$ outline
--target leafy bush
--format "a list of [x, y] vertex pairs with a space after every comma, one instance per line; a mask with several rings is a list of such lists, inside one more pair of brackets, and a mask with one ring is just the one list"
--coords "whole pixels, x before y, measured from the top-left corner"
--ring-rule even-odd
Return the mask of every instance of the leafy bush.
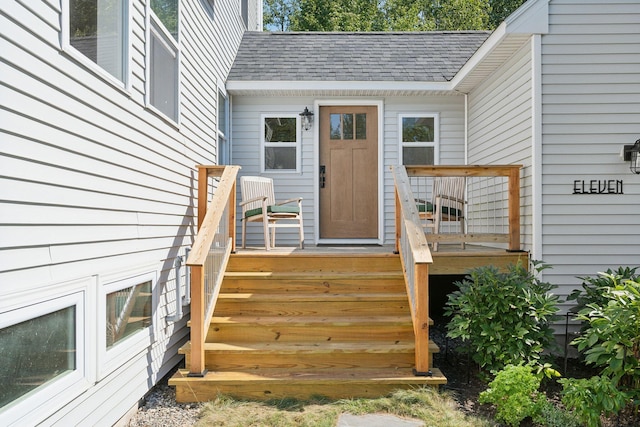
[[504, 369], [498, 372], [495, 378], [489, 385], [488, 389], [479, 394], [479, 403], [490, 403], [496, 406], [496, 419], [510, 426], [518, 426], [526, 417], [537, 417], [541, 412], [543, 407], [547, 403], [546, 396], [538, 391], [541, 381], [541, 376], [534, 374], [532, 367], [524, 365], [507, 365]]
[[588, 324], [582, 335], [573, 341], [581, 352], [585, 352], [586, 362], [603, 368], [602, 373], [612, 379], [614, 385], [631, 390], [637, 394], [640, 387], [640, 278], [623, 280], [619, 283], [616, 277], [608, 275], [614, 286], [607, 288], [602, 295], [604, 302], [600, 304], [596, 303], [587, 304], [578, 314], [577, 318]]
[[624, 267], [620, 266], [616, 271], [609, 269], [604, 273], [595, 276], [577, 277], [583, 281], [582, 285], [582, 289], [576, 289], [567, 297], [567, 301], [576, 301], [576, 306], [573, 312], [578, 312], [587, 307], [588, 304], [595, 304], [599, 306], [603, 306], [607, 304], [607, 300], [603, 295], [608, 289], [625, 280], [634, 279], [638, 277], [636, 273], [637, 268]]
[[563, 386], [562, 397], [562, 401], [565, 406], [574, 412], [581, 422], [589, 427], [599, 427], [601, 424], [600, 416], [603, 414], [608, 416], [616, 414], [622, 410], [628, 402], [629, 396], [625, 393], [617, 389], [613, 383], [609, 378], [602, 376], [595, 376], [589, 379], [560, 379], [559, 381]]
[[447, 326], [449, 338], [460, 338], [468, 344], [473, 360], [483, 368], [494, 371], [499, 370], [509, 364], [532, 364], [539, 363], [543, 350], [550, 347], [554, 342], [551, 324], [556, 318], [558, 298], [549, 292], [555, 287], [538, 279], [536, 275], [548, 266], [538, 262], [533, 262], [533, 271], [529, 271], [520, 264], [509, 267], [507, 272], [501, 272], [493, 266], [476, 268], [461, 282], [457, 282], [459, 290], [449, 295], [444, 314], [453, 317]]

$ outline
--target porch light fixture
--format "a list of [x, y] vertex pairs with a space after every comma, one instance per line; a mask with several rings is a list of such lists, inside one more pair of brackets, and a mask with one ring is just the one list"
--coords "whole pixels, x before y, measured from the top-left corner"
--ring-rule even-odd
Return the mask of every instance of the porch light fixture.
[[312, 126], [312, 121], [314, 114], [313, 112], [309, 111], [307, 107], [306, 106], [303, 112], [299, 114], [301, 116], [302, 120], [302, 125], [304, 130], [310, 130]]
[[623, 149], [624, 156], [624, 160], [630, 162], [630, 169], [632, 173], [636, 174], [640, 174], [640, 138], [632, 145], [625, 145]]

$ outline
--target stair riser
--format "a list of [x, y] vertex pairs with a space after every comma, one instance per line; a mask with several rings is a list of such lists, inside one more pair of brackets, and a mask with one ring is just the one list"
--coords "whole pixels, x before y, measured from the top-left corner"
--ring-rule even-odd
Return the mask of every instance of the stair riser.
[[214, 384], [202, 382], [193, 382], [188, 385], [181, 385], [176, 387], [176, 400], [181, 403], [213, 400], [217, 398], [219, 393], [240, 398], [264, 400], [287, 398], [294, 396], [299, 399], [308, 399], [315, 396], [324, 396], [330, 399], [354, 398], [358, 397], [373, 398], [387, 395], [395, 390], [413, 388], [426, 385], [431, 385], [435, 386], [446, 383], [446, 380], [429, 382], [423, 379], [418, 379], [412, 382], [404, 381], [374, 384], [347, 380], [330, 384], [309, 382], [299, 383], [293, 381], [286, 384], [279, 382], [269, 383], [251, 382], [244, 384]]
[[406, 292], [404, 279], [325, 279], [321, 278], [313, 279], [292, 279], [237, 277], [225, 277], [221, 293], [293, 293], [297, 295], [305, 293], [353, 293], [397, 293]]
[[321, 343], [330, 341], [337, 342], [362, 342], [411, 343], [415, 342], [411, 324], [404, 325], [375, 325], [375, 329], [369, 325], [356, 323], [333, 328], [329, 325], [286, 325], [270, 326], [255, 324], [211, 325], [207, 333], [207, 342], [302, 342], [306, 343], [313, 342]]
[[[326, 369], [330, 370], [339, 369], [366, 368], [388, 368], [395, 369], [406, 368], [411, 369], [415, 364], [415, 356], [413, 352], [384, 354], [357, 353], [343, 354], [339, 353], [305, 354], [221, 354], [214, 354], [208, 351], [205, 356], [205, 364], [207, 369], [211, 371], [230, 371], [277, 368], [286, 369]], [[188, 353], [185, 358], [188, 367], [191, 360]]]
[[349, 317], [362, 316], [372, 316], [387, 315], [391, 316], [406, 315], [410, 309], [406, 300], [401, 302], [396, 301], [390, 302], [379, 301], [375, 302], [367, 301], [349, 301], [337, 302], [319, 301], [297, 302], [281, 301], [255, 302], [250, 300], [240, 301], [227, 301], [220, 299], [217, 304], [215, 310], [216, 316], [296, 316], [345, 316]]
[[374, 270], [378, 272], [395, 272], [402, 271], [399, 257], [390, 255], [367, 257], [335, 257], [329, 256], [325, 257], [317, 256], [294, 255], [285, 257], [276, 255], [272, 256], [264, 255], [257, 256], [245, 255], [237, 255], [231, 258], [227, 268], [228, 272], [257, 272], [261, 271], [278, 272], [315, 272], [321, 273], [344, 272], [352, 273], [363, 272], [370, 272]]

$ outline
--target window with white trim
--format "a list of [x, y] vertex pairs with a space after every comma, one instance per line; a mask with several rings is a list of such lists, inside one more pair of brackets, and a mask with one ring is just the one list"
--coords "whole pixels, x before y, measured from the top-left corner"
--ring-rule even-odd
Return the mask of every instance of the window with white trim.
[[63, 31], [66, 45], [70, 46], [74, 52], [80, 53], [82, 58], [88, 59], [119, 81], [124, 83], [127, 69], [128, 41], [128, 0], [66, 0], [67, 7], [66, 24]]
[[149, 51], [148, 102], [156, 109], [172, 120], [177, 122], [179, 113], [179, 51], [178, 40], [179, 4], [178, 0], [150, 0], [150, 27], [149, 31], [150, 45]]
[[401, 164], [406, 165], [433, 165], [438, 163], [439, 120], [438, 114], [400, 114], [399, 119]]
[[218, 92], [218, 151], [219, 155], [218, 162], [219, 165], [229, 165], [231, 161], [229, 138], [229, 98], [220, 89]]
[[300, 119], [299, 114], [276, 114], [272, 115], [263, 115], [261, 120], [262, 126], [261, 134], [262, 148], [261, 152], [262, 162], [262, 170], [266, 172], [273, 171], [281, 171], [298, 172], [300, 160]]
[[8, 423], [37, 424], [49, 411], [71, 399], [84, 390], [87, 384], [87, 362], [85, 342], [86, 325], [85, 310], [85, 292], [80, 291], [71, 294], [39, 301], [29, 305], [0, 312], [0, 383], [0, 418]]
[[101, 288], [99, 324], [98, 346], [99, 344], [101, 362], [99, 367], [100, 375], [104, 376], [130, 359], [131, 355], [139, 352], [151, 345], [154, 334], [154, 315], [156, 304], [155, 290], [156, 276], [155, 272], [147, 273], [105, 284]]

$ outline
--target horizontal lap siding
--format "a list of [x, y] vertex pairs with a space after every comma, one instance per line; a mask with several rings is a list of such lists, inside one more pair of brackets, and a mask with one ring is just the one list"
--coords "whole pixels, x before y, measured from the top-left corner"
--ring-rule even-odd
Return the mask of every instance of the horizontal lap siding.
[[[111, 425], [142, 397], [147, 390], [178, 361], [177, 348], [187, 337], [186, 319], [174, 325], [163, 320], [175, 307], [175, 276], [172, 262], [193, 240], [196, 230], [194, 222], [197, 180], [195, 165], [217, 163], [217, 87], [226, 77], [242, 34], [236, 1], [216, 1], [213, 16], [203, 9], [204, 2], [180, 2], [181, 120], [179, 127], [145, 108], [146, 50], [146, 3], [141, 0], [129, 1], [129, 90], [119, 88], [60, 49], [60, 2], [8, 2], [0, 17], [2, 56], [0, 94], [0, 275], [0, 295], [4, 298], [31, 288], [38, 289], [78, 277], [112, 275], [141, 265], [156, 265], [159, 300], [155, 343], [148, 353], [134, 354], [125, 366], [100, 380], [74, 401], [50, 416], [49, 423]], [[124, 396], [116, 391], [126, 388]], [[86, 307], [93, 313], [97, 307]]]
[[[640, 176], [631, 174], [620, 156], [621, 147], [640, 138], [640, 5], [637, 1], [612, 1], [606, 2], [584, 1], [551, 1], [550, 6], [550, 33], [542, 37], [543, 208], [543, 259], [554, 267], [545, 273], [545, 279], [561, 286], [557, 292], [564, 297], [582, 282], [579, 278], [622, 265], [637, 266], [640, 262]], [[624, 195], [573, 195], [573, 180], [624, 180]]]
[[524, 250], [531, 250], [533, 240], [532, 231], [532, 123], [532, 111], [531, 50], [528, 42], [482, 84], [469, 94], [469, 164], [521, 164], [525, 167], [520, 172], [521, 184], [521, 224], [522, 246]]

